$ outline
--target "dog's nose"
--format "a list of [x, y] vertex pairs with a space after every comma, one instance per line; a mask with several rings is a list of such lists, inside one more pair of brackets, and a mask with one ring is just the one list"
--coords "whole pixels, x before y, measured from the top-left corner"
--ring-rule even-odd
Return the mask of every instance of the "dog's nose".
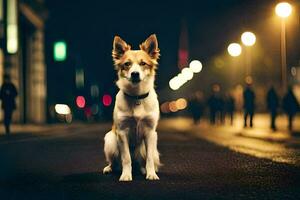
[[140, 76], [139, 72], [138, 72], [135, 71], [131, 73], [131, 76], [132, 80], [140, 80]]

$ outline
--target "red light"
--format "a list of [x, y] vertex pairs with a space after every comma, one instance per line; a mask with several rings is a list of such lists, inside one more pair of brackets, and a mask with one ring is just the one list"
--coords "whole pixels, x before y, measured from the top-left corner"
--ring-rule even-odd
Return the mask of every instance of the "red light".
[[103, 96], [102, 101], [104, 106], [110, 106], [112, 102], [112, 97], [109, 95], [107, 94]]
[[86, 103], [85, 98], [82, 96], [77, 96], [76, 101], [76, 105], [80, 108], [84, 108]]

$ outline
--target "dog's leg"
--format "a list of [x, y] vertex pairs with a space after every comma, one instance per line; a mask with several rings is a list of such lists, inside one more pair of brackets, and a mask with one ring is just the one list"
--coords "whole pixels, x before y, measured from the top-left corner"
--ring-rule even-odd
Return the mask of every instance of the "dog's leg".
[[146, 147], [147, 154], [146, 157], [146, 179], [151, 180], [159, 180], [159, 178], [156, 173], [155, 166], [155, 160], [158, 155], [157, 154], [157, 132], [153, 130], [149, 132], [145, 135]]
[[106, 160], [108, 164], [103, 170], [103, 172], [104, 174], [113, 172], [112, 171], [112, 166], [113, 160], [118, 154], [117, 140], [117, 136], [116, 136], [115, 132], [111, 131], [107, 133], [104, 138], [104, 151], [106, 159]]
[[135, 155], [135, 159], [136, 159], [138, 163], [140, 168], [140, 172], [144, 175], [146, 175], [146, 171], [145, 167], [146, 163], [145, 160], [146, 162], [146, 150], [145, 143], [146, 142], [142, 141], [138, 148], [136, 150]]
[[126, 132], [124, 131], [119, 131], [119, 144], [121, 157], [122, 167], [122, 173], [119, 179], [119, 181], [132, 181], [132, 169], [130, 152], [129, 147], [129, 143]]

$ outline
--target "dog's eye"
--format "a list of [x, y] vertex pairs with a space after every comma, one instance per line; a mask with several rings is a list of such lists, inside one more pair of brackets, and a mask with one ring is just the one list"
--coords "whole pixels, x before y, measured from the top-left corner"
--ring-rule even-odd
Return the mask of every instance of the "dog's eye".
[[140, 64], [140, 66], [145, 66], [146, 64], [146, 63], [142, 61]]
[[129, 67], [131, 64], [131, 62], [125, 62], [124, 65], [125, 67]]

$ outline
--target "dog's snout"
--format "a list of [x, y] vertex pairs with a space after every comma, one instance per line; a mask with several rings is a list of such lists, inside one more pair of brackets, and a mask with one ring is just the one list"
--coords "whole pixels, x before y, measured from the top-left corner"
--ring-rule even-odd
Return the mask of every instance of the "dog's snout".
[[134, 72], [131, 73], [131, 78], [134, 79], [140, 79], [140, 75], [139, 72], [134, 71]]

